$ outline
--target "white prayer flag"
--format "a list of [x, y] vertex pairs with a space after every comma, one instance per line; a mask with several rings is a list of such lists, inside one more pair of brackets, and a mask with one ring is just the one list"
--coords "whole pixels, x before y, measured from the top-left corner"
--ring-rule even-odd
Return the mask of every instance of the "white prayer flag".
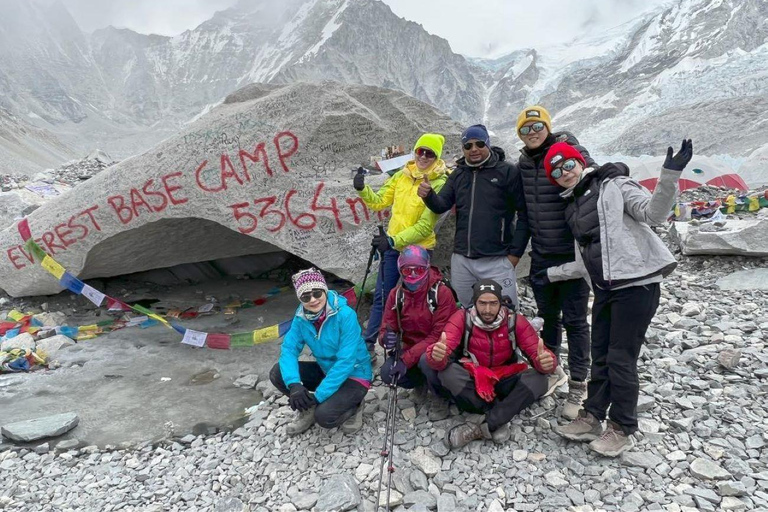
[[207, 333], [193, 330], [189, 329], [186, 329], [184, 336], [181, 342], [185, 344], [188, 344], [193, 346], [202, 347], [204, 346], [207, 337]]
[[101, 305], [105, 298], [105, 294], [102, 293], [90, 286], [85, 283], [81, 294], [97, 306], [101, 306]]

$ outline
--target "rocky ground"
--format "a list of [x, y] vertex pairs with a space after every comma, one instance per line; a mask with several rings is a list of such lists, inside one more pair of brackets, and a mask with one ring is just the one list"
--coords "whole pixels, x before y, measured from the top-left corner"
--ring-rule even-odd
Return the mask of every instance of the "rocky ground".
[[[394, 456], [394, 488], [391, 501], [394, 510], [483, 511], [596, 510], [768, 510], [768, 350], [768, 295], [757, 290], [721, 291], [715, 281], [738, 270], [766, 268], [768, 258], [722, 257], [682, 257], [679, 268], [663, 283], [661, 304], [649, 332], [640, 363], [641, 396], [638, 408], [641, 418], [636, 449], [615, 460], [592, 455], [582, 444], [564, 441], [552, 431], [565, 389], [539, 403], [512, 421], [513, 438], [503, 446], [478, 441], [451, 453], [442, 442], [447, 429], [468, 417], [455, 414], [442, 420], [429, 415], [430, 402], [414, 403], [407, 392], [401, 392]], [[387, 391], [378, 381], [366, 398], [364, 428], [354, 436], [316, 427], [295, 438], [286, 437], [285, 426], [293, 414], [268, 383], [261, 381], [254, 392], [265, 398], [250, 410], [249, 422], [235, 431], [208, 436], [168, 437], [165, 441], [120, 449], [115, 447], [60, 450], [45, 444], [32, 448], [15, 448], [0, 452], [0, 510], [270, 511], [329, 510], [374, 511]], [[531, 292], [523, 287], [522, 298], [526, 314], [534, 312]]]

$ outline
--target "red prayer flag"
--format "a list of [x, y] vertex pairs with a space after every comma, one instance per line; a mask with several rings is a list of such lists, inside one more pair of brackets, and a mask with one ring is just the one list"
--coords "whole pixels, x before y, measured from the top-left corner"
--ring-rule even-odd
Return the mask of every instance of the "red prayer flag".
[[347, 300], [349, 306], [354, 308], [357, 303], [357, 296], [354, 287], [353, 287], [339, 294]]
[[22, 220], [20, 221], [17, 227], [20, 235], [25, 242], [31, 238], [31, 233], [27, 217]]
[[120, 300], [109, 297], [107, 297], [107, 306], [108, 310], [113, 311], [133, 311], [131, 307]]
[[215, 349], [229, 349], [231, 344], [231, 339], [230, 335], [226, 334], [218, 334], [208, 333], [206, 340], [206, 344], [208, 348]]

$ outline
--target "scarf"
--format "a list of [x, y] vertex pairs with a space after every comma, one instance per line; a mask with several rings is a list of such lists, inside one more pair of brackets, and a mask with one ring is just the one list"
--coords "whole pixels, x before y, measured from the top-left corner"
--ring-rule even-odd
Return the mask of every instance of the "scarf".
[[509, 314], [508, 309], [504, 306], [502, 306], [495, 320], [490, 324], [485, 323], [478, 315], [475, 307], [474, 306], [469, 309], [470, 318], [475, 326], [485, 331], [493, 331], [497, 329], [501, 326], [503, 321], [505, 321], [507, 314]]

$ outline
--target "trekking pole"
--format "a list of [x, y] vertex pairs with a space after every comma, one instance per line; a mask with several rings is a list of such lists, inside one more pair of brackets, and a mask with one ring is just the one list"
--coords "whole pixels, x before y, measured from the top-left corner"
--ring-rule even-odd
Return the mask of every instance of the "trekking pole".
[[[390, 500], [392, 484], [392, 476], [395, 470], [393, 462], [394, 437], [396, 430], [397, 408], [397, 383], [400, 376], [395, 376], [390, 382], [389, 386], [389, 391], [387, 412], [385, 422], [385, 433], [383, 445], [381, 452], [381, 461], [379, 475], [379, 482], [376, 500], [377, 511], [380, 506], [380, 498], [383, 479], [383, 470], [386, 462], [388, 473], [388, 478], [386, 498], [386, 511], [390, 512]], [[394, 363], [398, 362], [401, 347], [402, 337], [402, 332], [400, 312], [400, 308], [396, 307], [396, 313], [398, 328], [398, 336], [394, 352]]]
[[[372, 242], [371, 249], [367, 263], [366, 269], [360, 290], [355, 308], [355, 312], [358, 313], [361, 304], [366, 282], [371, 270], [372, 263], [374, 259], [377, 249], [377, 248]], [[380, 235], [384, 233], [383, 226], [379, 224], [378, 229]]]

